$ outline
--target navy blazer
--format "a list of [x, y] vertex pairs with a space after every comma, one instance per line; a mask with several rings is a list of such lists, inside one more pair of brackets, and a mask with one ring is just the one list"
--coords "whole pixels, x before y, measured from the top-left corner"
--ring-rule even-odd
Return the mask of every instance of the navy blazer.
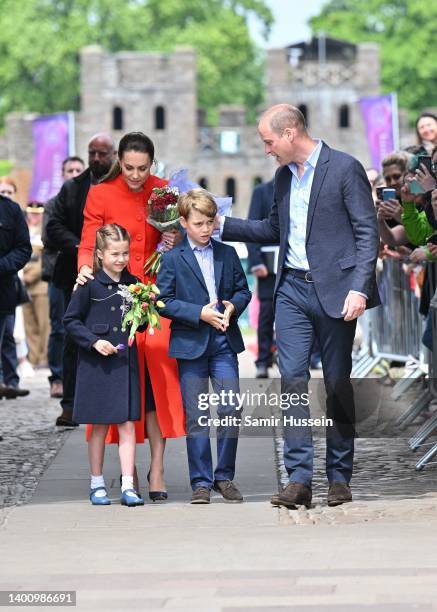
[[27, 224], [20, 206], [8, 198], [0, 195], [0, 314], [13, 314], [19, 300], [20, 288], [17, 272], [24, 267], [31, 257], [32, 251]]
[[[160, 291], [160, 298], [165, 304], [165, 308], [160, 311], [161, 315], [172, 320], [169, 356], [182, 359], [196, 359], [206, 351], [209, 339], [210, 325], [200, 319], [202, 308], [211, 301], [199, 264], [186, 236], [181, 243], [163, 255], [157, 279], [157, 285]], [[211, 239], [213, 249], [215, 280], [218, 301], [229, 300], [235, 307], [235, 312], [231, 319], [226, 334], [229, 345], [236, 354], [244, 350], [244, 344], [237, 320], [250, 301], [251, 297], [244, 272], [237, 254], [233, 247]], [[222, 304], [220, 310], [224, 310]]]
[[[343, 318], [341, 313], [348, 291], [353, 290], [366, 294], [368, 299], [365, 307], [370, 308], [381, 304], [376, 284], [375, 270], [379, 245], [379, 237], [375, 210], [371, 193], [371, 188], [363, 167], [356, 159], [345, 153], [332, 149], [324, 143], [314, 173], [308, 210], [306, 234], [306, 252], [317, 295], [324, 310], [330, 317]], [[269, 217], [264, 220], [244, 220], [226, 217], [222, 236], [223, 240], [243, 240], [247, 242], [272, 243], [279, 241], [280, 247], [275, 295], [281, 278], [280, 270], [284, 268], [289, 236], [291, 172], [288, 166], [282, 166], [276, 171], [274, 201]]]

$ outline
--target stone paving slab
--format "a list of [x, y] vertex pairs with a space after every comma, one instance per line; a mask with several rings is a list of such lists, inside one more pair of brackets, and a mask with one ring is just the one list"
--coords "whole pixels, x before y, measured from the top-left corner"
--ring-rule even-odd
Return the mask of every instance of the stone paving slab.
[[[170, 441], [166, 455], [166, 474], [170, 503], [159, 505], [148, 503], [142, 508], [126, 509], [118, 504], [118, 463], [116, 446], [108, 449], [105, 472], [114, 504], [107, 508], [93, 508], [87, 500], [88, 472], [83, 427], [68, 435], [53, 428], [53, 421], [58, 412], [57, 402], [47, 400], [47, 383], [42, 379], [31, 383], [39, 388], [39, 420], [46, 410], [47, 428], [65, 442], [47, 468], [29, 504], [5, 507], [0, 514], [0, 549], [8, 553], [0, 555], [0, 589], [77, 589], [78, 610], [185, 610], [189, 611], [310, 610], [377, 610], [398, 612], [436, 609], [437, 555], [435, 547], [437, 504], [432, 467], [421, 474], [408, 471], [406, 446], [373, 441], [358, 441], [358, 466], [354, 482], [355, 502], [332, 510], [325, 505], [326, 484], [321, 463], [317, 465], [315, 507], [298, 515], [311, 521], [296, 523], [291, 512], [271, 508], [268, 497], [277, 488], [274, 443], [266, 437], [240, 439], [237, 479], [248, 501], [243, 505], [227, 505], [215, 494], [211, 506], [197, 507], [187, 504], [189, 494], [184, 439]], [[149, 458], [147, 446], [140, 445], [138, 462], [143, 491]], [[16, 438], [18, 457], [23, 445], [33, 441]], [[323, 457], [323, 441], [316, 440], [318, 457]], [[409, 500], [402, 496], [407, 489]]]
[[50, 398], [47, 377], [50, 372], [46, 369], [36, 370], [35, 378], [22, 380], [22, 387], [32, 389], [29, 396], [13, 400], [0, 399], [0, 433], [4, 439], [0, 443], [0, 508], [27, 503], [31, 498], [41, 477], [62, 446], [68, 434], [68, 430], [54, 427], [55, 419], [60, 413], [59, 400]]

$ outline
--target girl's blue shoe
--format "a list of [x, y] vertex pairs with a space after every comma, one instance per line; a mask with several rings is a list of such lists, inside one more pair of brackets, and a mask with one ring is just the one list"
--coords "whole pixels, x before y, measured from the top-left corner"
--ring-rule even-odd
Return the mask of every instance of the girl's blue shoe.
[[121, 493], [120, 500], [121, 504], [129, 507], [139, 506], [144, 505], [144, 501], [134, 489], [128, 489]]
[[[89, 497], [92, 504], [93, 505], [110, 505], [111, 501], [107, 496], [105, 487], [98, 487], [96, 488], [91, 490]], [[104, 491], [105, 493], [104, 495], [98, 496], [95, 494], [99, 491]]]

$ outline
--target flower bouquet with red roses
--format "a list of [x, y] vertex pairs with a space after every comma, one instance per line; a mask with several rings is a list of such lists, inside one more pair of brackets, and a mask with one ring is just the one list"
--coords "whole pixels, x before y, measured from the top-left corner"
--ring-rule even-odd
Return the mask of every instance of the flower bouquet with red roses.
[[132, 347], [137, 329], [141, 326], [148, 325], [148, 331], [150, 335], [154, 335], [154, 328], [160, 329], [160, 321], [158, 312], [156, 307], [161, 308], [165, 307], [164, 303], [158, 299], [159, 293], [158, 287], [150, 281], [146, 284], [139, 282], [128, 285], [119, 285], [120, 289], [116, 292], [123, 297], [123, 302], [121, 307], [122, 313], [122, 330], [124, 333], [129, 325], [130, 327], [128, 345]]
[[[180, 226], [177, 204], [179, 193], [178, 187], [167, 186], [159, 188], [154, 188], [148, 202], [148, 223], [157, 229], [162, 232], [176, 229], [177, 231]], [[146, 273], [153, 277], [159, 270], [162, 253], [166, 250], [162, 240], [157, 246], [156, 250], [147, 260], [144, 267]]]

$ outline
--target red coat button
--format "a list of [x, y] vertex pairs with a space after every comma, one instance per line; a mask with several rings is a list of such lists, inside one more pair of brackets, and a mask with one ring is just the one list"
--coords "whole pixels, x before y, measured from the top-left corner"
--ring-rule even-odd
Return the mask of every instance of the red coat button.
[[142, 235], [138, 234], [136, 238], [139, 242], [140, 241], [142, 240]]
[[137, 261], [141, 260], [141, 256], [140, 255], [136, 255], [135, 258]]

